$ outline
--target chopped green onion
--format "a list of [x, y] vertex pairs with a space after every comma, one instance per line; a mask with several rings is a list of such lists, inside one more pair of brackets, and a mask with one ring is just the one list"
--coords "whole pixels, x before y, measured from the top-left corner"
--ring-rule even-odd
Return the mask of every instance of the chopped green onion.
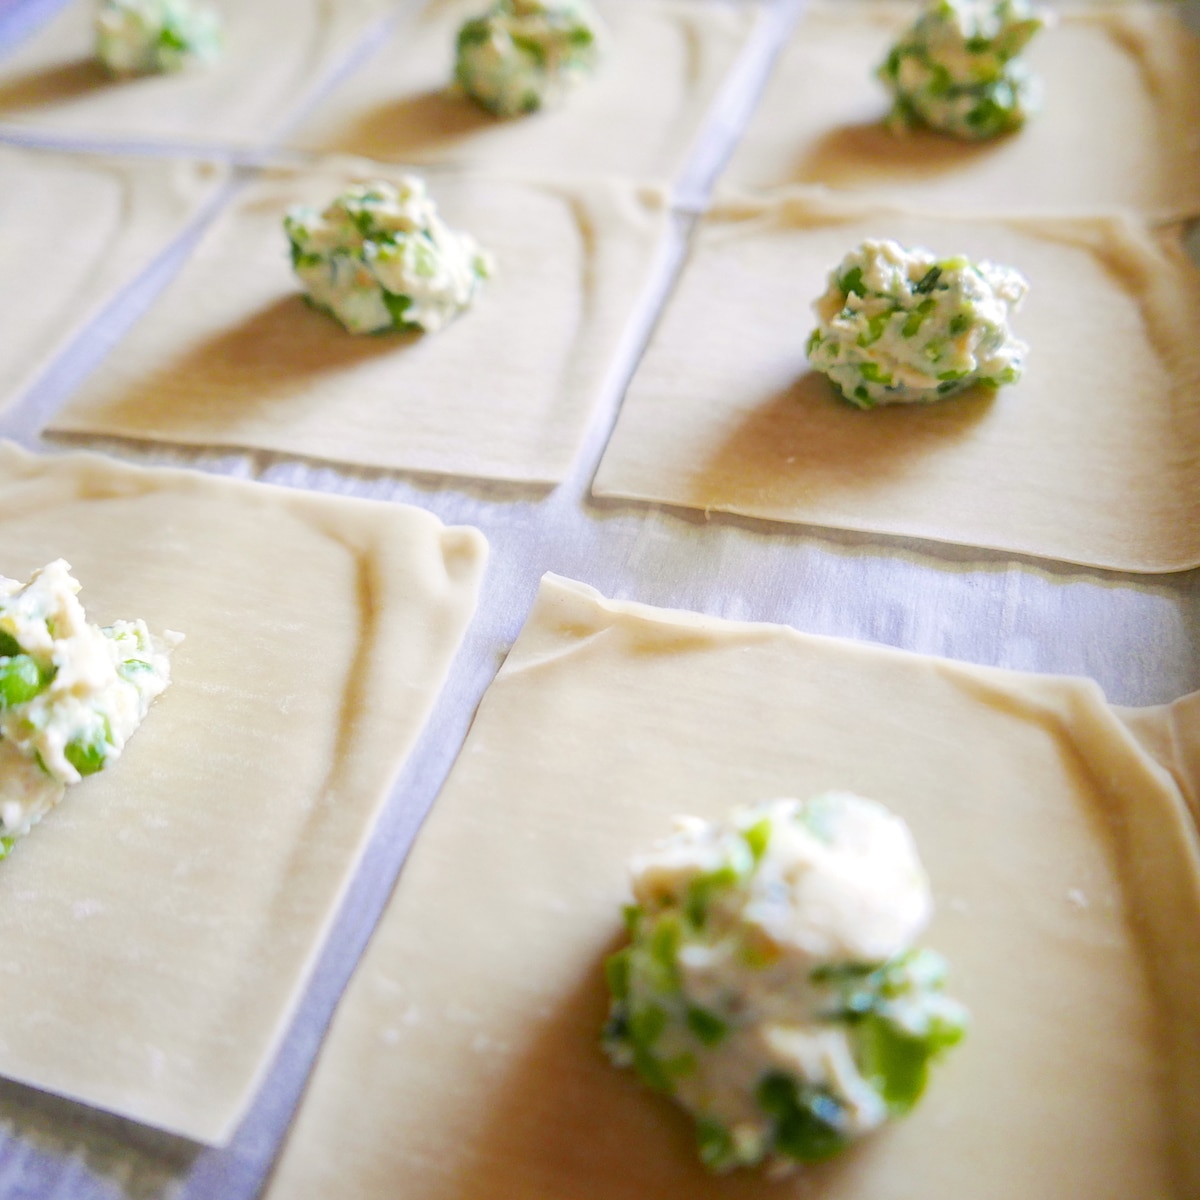
[[686, 1019], [689, 1030], [706, 1046], [714, 1046], [724, 1039], [730, 1031], [727, 1023], [707, 1010], [699, 1007], [688, 1007]]

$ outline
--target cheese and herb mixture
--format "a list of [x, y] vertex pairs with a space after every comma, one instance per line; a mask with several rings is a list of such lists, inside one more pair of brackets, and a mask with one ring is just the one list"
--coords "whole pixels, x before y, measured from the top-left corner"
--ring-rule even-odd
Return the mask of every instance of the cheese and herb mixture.
[[877, 72], [895, 101], [888, 123], [896, 130], [919, 124], [963, 139], [978, 140], [993, 138], [1019, 129], [1039, 104], [1040, 86], [1017, 56], [1049, 19], [1024, 0], [934, 0], [895, 46]]
[[1013, 336], [1008, 318], [1020, 305], [1029, 285], [1017, 270], [985, 261], [973, 263], [963, 256], [941, 259], [924, 249], [909, 250], [890, 240], [868, 240], [848, 255], [830, 274], [828, 291], [813, 304], [819, 323], [806, 348], [811, 366], [827, 375], [844, 398], [862, 409], [882, 404], [935, 401], [977, 385], [996, 387], [1017, 381], [1029, 346]]
[[767, 1161], [777, 1169], [823, 1160], [916, 1102], [925, 1085], [929, 1064], [964, 1035], [966, 1011], [943, 993], [945, 966], [938, 954], [912, 945], [931, 917], [931, 891], [906, 824], [880, 804], [848, 793], [827, 793], [808, 800], [778, 799], [739, 809], [722, 824], [684, 817], [673, 836], [632, 860], [633, 905], [626, 911], [631, 943], [606, 963], [612, 1004], [604, 1045], [617, 1066], [632, 1066], [648, 1086], [671, 1095], [695, 1117], [700, 1157], [714, 1171]]
[[36, 571], [27, 584], [0, 576], [0, 859], [64, 796], [65, 788], [115, 762], [154, 700], [169, 685], [169, 653], [181, 635], [168, 633], [161, 639], [150, 634], [142, 620], [120, 621], [105, 629], [88, 622], [77, 595], [81, 585], [71, 576], [69, 564], [59, 559]]
[[178, 71], [191, 63], [211, 64], [219, 57], [222, 43], [220, 19], [213, 10], [187, 0], [101, 0], [96, 19], [96, 53], [102, 64], [114, 74], [123, 75]]
[[283, 223], [290, 242], [293, 267], [314, 306], [336, 318], [351, 333], [360, 334], [396, 330], [438, 331], [473, 301], [483, 282], [494, 273], [494, 260], [471, 236], [451, 230], [440, 218], [421, 178], [406, 175], [396, 185], [380, 180], [352, 186], [321, 212], [306, 206], [292, 208]]
[[561, 104], [569, 92], [595, 70], [601, 57], [602, 27], [597, 14], [585, 0], [499, 0], [488, 11], [462, 25], [457, 40], [455, 78], [466, 94], [497, 116], [510, 117]]

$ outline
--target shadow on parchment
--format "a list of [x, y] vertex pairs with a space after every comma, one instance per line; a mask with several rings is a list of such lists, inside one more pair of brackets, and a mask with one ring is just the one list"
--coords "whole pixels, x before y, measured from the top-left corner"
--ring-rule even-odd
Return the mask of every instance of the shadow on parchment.
[[0, 1080], [0, 1145], [13, 1157], [23, 1151], [34, 1158], [45, 1155], [63, 1163], [57, 1188], [64, 1178], [76, 1178], [80, 1171], [115, 1184], [124, 1200], [173, 1200], [203, 1148], [180, 1137], [6, 1080]]
[[0, 116], [71, 100], [105, 89], [122, 87], [127, 81], [108, 74], [95, 59], [90, 57], [22, 73], [0, 81]]
[[363, 114], [339, 130], [335, 140], [339, 149], [381, 158], [398, 159], [417, 157], [466, 138], [484, 129], [509, 123], [492, 115], [464, 96], [448, 88], [438, 88], [415, 94], [377, 107]]
[[[805, 1170], [783, 1180], [766, 1178], [762, 1172], [740, 1172], [718, 1176], [708, 1173], [699, 1163], [691, 1120], [668, 1098], [647, 1090], [631, 1071], [613, 1068], [598, 1044], [608, 1007], [602, 960], [624, 940], [614, 932], [614, 939], [569, 995], [564, 995], [538, 1037], [489, 1096], [489, 1103], [473, 1127], [468, 1152], [460, 1157], [442, 1187], [417, 1193], [427, 1200], [512, 1200], [516, 1197], [553, 1197], [557, 1200], [783, 1200], [820, 1196], [835, 1176], [854, 1173], [865, 1165], [863, 1148], [856, 1148], [836, 1162]], [[865, 1156], [882, 1151], [885, 1136]]]
[[148, 422], [168, 432], [182, 423], [189, 430], [210, 429], [216, 442], [235, 434], [245, 420], [285, 413], [294, 417], [327, 403], [320, 390], [310, 387], [315, 377], [341, 372], [386, 355], [404, 354], [423, 334], [389, 332], [378, 335], [355, 336], [346, 332], [334, 319], [310, 307], [299, 293], [287, 293], [268, 303], [250, 317], [194, 345], [168, 365], [135, 382], [103, 405], [103, 415], [123, 428]]
[[873, 183], [892, 184], [931, 178], [952, 173], [996, 153], [1009, 139], [1003, 138], [987, 142], [970, 142], [924, 129], [914, 129], [898, 134], [892, 132], [880, 120], [835, 126], [805, 149], [793, 164], [791, 178], [798, 182], [825, 184], [832, 187], [857, 187]]
[[880, 485], [921, 470], [926, 460], [970, 437], [991, 410], [996, 392], [987, 388], [974, 388], [947, 400], [926, 404], [894, 404], [863, 411], [839, 398], [825, 375], [808, 370], [787, 387], [755, 407], [695, 475], [698, 494], [687, 499], [701, 508], [733, 506], [739, 511], [760, 511], [763, 505], [796, 511], [796, 519], [817, 521], [841, 502], [856, 503]]

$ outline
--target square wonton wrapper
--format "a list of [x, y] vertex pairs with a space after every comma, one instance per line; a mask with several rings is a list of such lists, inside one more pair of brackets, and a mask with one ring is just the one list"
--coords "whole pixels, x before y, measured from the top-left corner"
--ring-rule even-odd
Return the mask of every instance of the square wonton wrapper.
[[649, 272], [666, 220], [661, 194], [614, 181], [546, 186], [493, 177], [428, 176], [430, 193], [450, 227], [471, 233], [496, 256], [497, 270], [468, 310], [437, 334], [350, 335], [331, 318], [307, 306], [289, 264], [282, 215], [295, 203], [324, 207], [353, 180], [399, 177], [399, 169], [345, 160], [307, 171], [275, 170], [249, 186], [218, 220], [160, 300], [49, 426], [54, 431], [272, 450], [359, 465], [540, 483], [554, 483], [566, 476]]
[[[1186, 1200], [1200, 1193], [1200, 1012], [1200, 847], [1172, 777], [1142, 751], [1090, 681], [977, 668], [888, 649], [605, 600], [586, 586], [547, 576], [530, 619], [483, 703], [469, 737], [340, 1008], [267, 1197], [271, 1200], [445, 1200], [529, 1197], [881, 1200], [1062, 1200], [1066, 1196]], [[950, 990], [972, 1009], [967, 1041], [937, 1067], [918, 1110], [835, 1161], [781, 1182], [754, 1171], [713, 1178], [700, 1167], [688, 1121], [673, 1104], [607, 1064], [597, 1043], [607, 1008], [601, 960], [619, 944], [630, 853], [669, 833], [675, 813], [717, 818], [740, 803], [848, 788], [884, 801], [911, 824], [939, 906], [927, 940], [950, 960]]]
[[3, 574], [20, 579], [59, 555], [71, 561], [91, 621], [143, 617], [154, 632], [175, 628], [187, 636], [172, 656], [172, 682], [114, 766], [78, 785], [0, 864], [0, 934], [4, 1004], [0, 1008], [0, 1074], [203, 1142], [224, 1143], [248, 1105], [286, 1026], [381, 806], [440, 689], [475, 603], [485, 552], [482, 536], [409, 507], [318, 496], [187, 472], [127, 468], [89, 454], [42, 460], [0, 445], [0, 538]]
[[[697, 231], [683, 275], [630, 387], [593, 488], [596, 495], [643, 499], [777, 520], [958, 543], [1123, 570], [1163, 573], [1200, 564], [1200, 272], [1187, 260], [1173, 231], [1155, 239], [1129, 217], [956, 219], [915, 214], [797, 191], [766, 201], [718, 205]], [[826, 290], [829, 270], [867, 237], [1012, 265], [1030, 280], [1030, 292], [1011, 325], [1031, 347], [1022, 381], [994, 392], [979, 388], [933, 404], [895, 404], [863, 412], [839, 399], [826, 378], [808, 368], [804, 344], [816, 323], [811, 303]]]
[[594, 0], [610, 36], [598, 73], [573, 90], [561, 108], [509, 119], [496, 118], [449, 86], [453, 77], [456, 33], [464, 21], [487, 7], [487, 0], [435, 0], [398, 27], [391, 38], [366, 64], [338, 86], [286, 141], [302, 149], [343, 151], [391, 161], [485, 164], [499, 169], [627, 177], [665, 181], [676, 177], [704, 116], [759, 14], [760, 6], [699, 0]]
[[1125, 205], [1159, 216], [1200, 214], [1200, 39], [1186, 28], [1172, 4], [1057, 5], [1058, 26], [1039, 33], [1023, 57], [1044, 83], [1044, 105], [1017, 135], [975, 144], [923, 130], [895, 136], [882, 126], [891, 98], [872, 72], [920, 10], [913, 4], [813, 0], [781, 57], [724, 179], [732, 185], [750, 187], [814, 182], [841, 189], [867, 190], [921, 206], [988, 211], [1079, 211]]
[[386, 0], [196, 0], [219, 11], [224, 28], [224, 49], [216, 63], [179, 72], [114, 79], [95, 60], [95, 0], [71, 0], [43, 29], [0, 63], [0, 125], [70, 136], [119, 137], [171, 142], [202, 142], [262, 146], [309, 98], [392, 5]]
[[47, 366], [56, 351], [124, 285], [133, 280], [201, 210], [228, 176], [227, 169], [212, 163], [75, 155], [0, 146], [0, 279], [7, 282], [0, 292], [0, 400], [2, 409]]

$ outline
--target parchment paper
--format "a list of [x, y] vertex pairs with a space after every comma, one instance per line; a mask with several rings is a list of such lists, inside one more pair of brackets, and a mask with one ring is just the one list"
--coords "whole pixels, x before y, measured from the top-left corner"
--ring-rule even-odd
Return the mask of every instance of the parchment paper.
[[131, 282], [211, 200], [230, 172], [224, 165], [179, 159], [168, 161], [127, 157], [75, 155], [0, 146], [0, 280], [0, 322], [6, 334], [0, 340], [0, 409], [12, 401], [119, 288]]

